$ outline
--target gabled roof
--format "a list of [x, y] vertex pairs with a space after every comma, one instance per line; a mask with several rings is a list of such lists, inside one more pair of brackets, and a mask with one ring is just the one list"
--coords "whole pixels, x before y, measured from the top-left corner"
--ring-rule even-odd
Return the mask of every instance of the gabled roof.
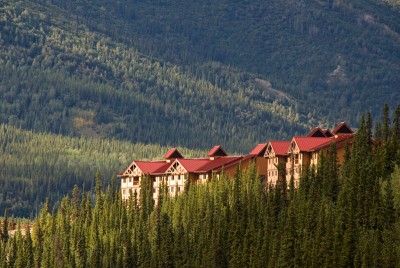
[[283, 156], [288, 154], [289, 149], [291, 142], [292, 141], [271, 141], [267, 144], [269, 144], [274, 152], [275, 155], [278, 156]]
[[207, 158], [189, 159], [176, 159], [172, 165], [176, 164], [174, 163], [179, 163], [187, 172], [192, 173], [204, 173], [214, 171], [224, 166], [232, 163], [241, 159], [243, 158], [240, 156], [228, 156], [226, 157], [222, 157], [212, 160], [211, 160]]
[[163, 158], [167, 159], [184, 158], [180, 152], [179, 152], [177, 148], [171, 148], [164, 156]]
[[125, 171], [118, 175], [119, 177], [128, 176], [132, 173], [129, 172], [129, 170], [133, 171], [136, 167], [140, 170], [142, 174], [160, 174], [165, 173], [167, 169], [170, 165], [171, 164], [165, 161], [133, 161], [128, 167]]
[[304, 151], [309, 152], [313, 151], [317, 148], [330, 143], [333, 142], [333, 139], [325, 137], [303, 137], [295, 136], [297, 137], [293, 137], [292, 142], [295, 142], [300, 151]]
[[208, 156], [212, 157], [217, 156], [227, 156], [228, 154], [224, 151], [220, 145], [216, 145], [218, 146], [215, 146], [209, 151]]
[[307, 137], [326, 137], [326, 136], [322, 129], [318, 127], [314, 128], [308, 135], [307, 133]]
[[167, 169], [170, 165], [171, 164], [165, 161], [153, 161], [149, 162], [145, 161], [135, 161], [136, 164], [144, 174], [158, 174], [165, 173]]
[[238, 164], [243, 162], [249, 159], [251, 159], [249, 160], [255, 159], [256, 155], [252, 155], [250, 154], [236, 159], [217, 168], [213, 169], [213, 171], [218, 172], [222, 171], [222, 169], [230, 168], [231, 167]]
[[200, 168], [201, 169], [196, 172], [206, 172], [215, 171], [215, 170], [226, 166], [233, 163], [240, 161], [243, 157], [241, 156], [230, 156], [228, 157], [223, 157], [213, 160], [210, 161]]
[[211, 161], [207, 158], [198, 158], [194, 159], [176, 159], [174, 163], [179, 163], [186, 171], [190, 173], [195, 172], [201, 168], [203, 166], [209, 161]]
[[325, 147], [329, 147], [332, 143], [336, 143], [339, 147], [344, 146], [347, 142], [351, 143], [354, 137], [354, 134], [341, 134], [341, 135], [334, 137], [327, 137], [323, 138], [317, 137], [293, 137], [292, 142], [295, 142], [298, 147], [300, 151], [306, 152], [310, 152], [314, 151], [319, 150]]
[[267, 144], [258, 144], [249, 154], [249, 155], [262, 156], [260, 157], [264, 156], [266, 148], [267, 148]]
[[355, 132], [344, 122], [341, 122], [339, 125], [332, 130], [332, 133], [336, 135], [343, 134], [351, 134]]
[[334, 136], [330, 130], [328, 129], [324, 129], [322, 130], [326, 137], [330, 137]]
[[331, 137], [330, 140], [331, 140], [329, 143], [323, 144], [312, 149], [315, 150], [319, 150], [325, 147], [329, 147], [332, 143], [335, 143], [336, 144], [336, 148], [339, 148], [345, 146], [346, 143], [352, 143], [353, 139], [356, 136], [353, 134], [343, 134], [335, 137]]

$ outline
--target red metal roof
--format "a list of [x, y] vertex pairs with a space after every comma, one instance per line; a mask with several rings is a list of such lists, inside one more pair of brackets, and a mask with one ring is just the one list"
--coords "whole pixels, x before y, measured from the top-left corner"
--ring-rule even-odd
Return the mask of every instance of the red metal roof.
[[329, 144], [333, 141], [333, 139], [325, 137], [300, 137], [296, 136], [298, 137], [293, 137], [293, 139], [297, 145], [300, 151], [312, 151], [319, 147]]
[[164, 156], [163, 158], [167, 159], [176, 158], [183, 158], [182, 154], [179, 152], [177, 148], [171, 148]]
[[315, 150], [319, 150], [325, 147], [329, 147], [331, 143], [336, 143], [337, 148], [339, 148], [343, 146], [348, 142], [351, 143], [355, 135], [356, 134], [345, 134], [335, 137], [331, 137], [330, 140], [331, 140], [329, 143], [323, 144], [312, 149]]
[[118, 174], [119, 177], [121, 177], [134, 165], [136, 165], [143, 173], [144, 174], [161, 174], [165, 173], [170, 165], [171, 164], [166, 161], [162, 160], [158, 161], [138, 161], [134, 160], [122, 173]]
[[156, 174], [165, 173], [170, 165], [172, 163], [169, 163], [165, 161], [135, 161], [135, 163], [140, 170], [145, 174]]
[[216, 145], [218, 146], [215, 146], [209, 151], [208, 156], [212, 157], [213, 156], [227, 156], [228, 154], [224, 151], [220, 145]]
[[214, 160], [211, 160], [203, 166], [202, 166], [198, 172], [208, 172], [221, 168], [234, 162], [239, 161], [244, 157], [241, 156], [231, 156], [227, 157], [224, 157], [218, 158]]
[[267, 144], [259, 144], [248, 154], [250, 155], [263, 156], [267, 147]]
[[199, 158], [195, 159], [177, 159], [176, 162], [179, 162], [187, 172], [194, 172], [198, 170], [199, 170], [199, 168], [206, 164], [208, 161], [212, 161], [210, 159], [206, 158]]
[[213, 169], [213, 171], [218, 172], [222, 171], [222, 169], [225, 169], [233, 166], [239, 164], [237, 163], [242, 163], [242, 162], [247, 160], [248, 159], [254, 159], [256, 155], [252, 155], [250, 154], [236, 159], [217, 168]]
[[177, 159], [176, 161], [180, 163], [185, 170], [190, 173], [200, 173], [209, 172], [217, 169], [233, 162], [241, 159], [243, 157], [239, 156], [230, 156], [226, 157], [223, 157], [212, 160], [208, 159], [209, 158], [189, 159]]
[[270, 141], [271, 146], [276, 156], [277, 155], [281, 155], [281, 156], [289, 154], [288, 153], [289, 149], [291, 142], [292, 141]]

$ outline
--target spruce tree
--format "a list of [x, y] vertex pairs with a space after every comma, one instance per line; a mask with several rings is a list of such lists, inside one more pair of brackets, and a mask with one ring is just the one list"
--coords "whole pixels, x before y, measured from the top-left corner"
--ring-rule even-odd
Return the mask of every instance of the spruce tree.
[[8, 228], [9, 226], [8, 227], [9, 223], [8, 220], [7, 209], [5, 209], [4, 213], [3, 228], [3, 232], [1, 234], [1, 241], [2, 239], [3, 243], [7, 243], [7, 242], [9, 238]]

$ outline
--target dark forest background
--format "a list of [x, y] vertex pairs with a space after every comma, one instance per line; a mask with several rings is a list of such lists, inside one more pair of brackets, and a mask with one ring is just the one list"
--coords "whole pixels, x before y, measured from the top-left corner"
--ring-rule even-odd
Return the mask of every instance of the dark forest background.
[[[103, 189], [99, 172], [96, 177], [96, 186], [91, 194], [75, 186], [71, 194], [63, 198], [58, 208], [52, 208], [46, 202], [35, 222], [32, 233], [22, 234], [21, 229], [14, 235], [10, 235], [7, 229], [2, 231], [0, 243], [0, 267], [400, 267], [400, 149], [400, 107], [395, 111], [394, 122], [386, 116], [377, 125], [375, 139], [371, 140], [371, 116], [363, 117], [351, 151], [346, 152], [346, 160], [340, 167], [336, 161], [334, 144], [326, 155], [322, 155], [315, 173], [315, 166], [304, 172], [298, 188], [294, 188], [294, 179], [288, 185], [285, 179], [266, 189], [253, 167], [244, 172], [239, 169], [234, 179], [222, 177], [205, 184], [187, 184], [184, 192], [174, 198], [168, 194], [168, 187], [160, 186], [159, 205], [154, 207], [152, 181], [143, 179], [139, 201], [133, 193], [127, 203], [123, 202], [115, 180]], [[5, 223], [13, 222], [5, 213]]]
[[134, 159], [158, 159], [171, 147], [178, 147], [198, 157], [214, 145], [220, 144], [230, 153], [247, 153], [258, 143], [264, 143], [271, 139], [282, 140], [307, 133], [314, 126], [333, 127], [342, 120], [357, 128], [361, 115], [367, 112], [378, 118], [385, 102], [393, 110], [400, 101], [400, 28], [399, 1], [358, 0], [298, 1], [291, 0], [249, 1], [172, 1], [168, 0], [150, 1], [33, 0], [21, 1], [0, 1], [0, 162], [0, 213], [8, 207], [10, 215], [32, 217], [37, 214], [47, 196], [51, 206], [59, 203], [62, 196], [71, 191], [74, 184], [89, 190], [93, 190], [95, 170], [101, 171], [104, 185]]

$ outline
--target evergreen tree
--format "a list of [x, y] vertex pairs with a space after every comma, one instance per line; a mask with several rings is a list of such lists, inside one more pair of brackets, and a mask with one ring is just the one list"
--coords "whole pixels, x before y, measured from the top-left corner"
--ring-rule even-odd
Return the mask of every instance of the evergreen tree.
[[8, 219], [7, 210], [6, 208], [4, 212], [3, 229], [1, 235], [1, 241], [2, 239], [3, 243], [7, 243], [7, 242], [9, 238], [8, 227], [10, 226], [8, 226], [9, 224]]

